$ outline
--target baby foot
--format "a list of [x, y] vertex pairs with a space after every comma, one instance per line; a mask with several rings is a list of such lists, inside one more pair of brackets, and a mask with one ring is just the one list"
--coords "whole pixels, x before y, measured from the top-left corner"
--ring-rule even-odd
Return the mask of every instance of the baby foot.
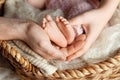
[[56, 44], [61, 47], [66, 47], [67, 46], [67, 42], [63, 34], [61, 33], [56, 24], [53, 20], [51, 16], [47, 15], [46, 18], [44, 18], [42, 23], [44, 24], [42, 26], [43, 28], [48, 35], [51, 40], [52, 41]]
[[70, 24], [65, 18], [61, 17], [56, 17], [57, 24], [60, 30], [64, 35], [66, 39], [68, 44], [70, 44], [74, 41], [76, 34], [73, 28]]

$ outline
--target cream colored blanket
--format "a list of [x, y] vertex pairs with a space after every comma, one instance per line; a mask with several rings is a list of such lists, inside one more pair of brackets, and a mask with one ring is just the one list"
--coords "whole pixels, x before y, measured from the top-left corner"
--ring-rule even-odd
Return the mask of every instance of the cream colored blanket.
[[[80, 58], [78, 58], [69, 62], [63, 62], [54, 60], [48, 61], [40, 56], [39, 56], [33, 51], [25, 44], [23, 42], [16, 40], [18, 41], [9, 41], [10, 44], [18, 50], [21, 54], [22, 55], [30, 60], [31, 63], [40, 68], [40, 69], [44, 74], [49, 75], [53, 73], [57, 70], [62, 70], [67, 69], [78, 68], [85, 65], [87, 63], [91, 64], [92, 63], [100, 62], [108, 58], [113, 55], [114, 55], [114, 53], [119, 47], [120, 49], [120, 4], [114, 15], [110, 21], [111, 27], [109, 27], [105, 28], [98, 38], [92, 46], [86, 54], [85, 52], [85, 55]], [[5, 7], [6, 11], [5, 16], [8, 17], [13, 17], [10, 15], [11, 9], [13, 13], [18, 11], [14, 8], [11, 8], [9, 4], [13, 5], [14, 3], [15, 2], [12, 0], [6, 0], [8, 1], [8, 4], [6, 4], [6, 9]], [[20, 13], [18, 9], [19, 17], [20, 18], [22, 18], [23, 15], [21, 14]], [[61, 10], [57, 10], [59, 11], [52, 11], [52, 14], [56, 16], [57, 15], [53, 14], [54, 12], [57, 13]], [[36, 13], [32, 13], [31, 15], [32, 15]], [[36, 17], [34, 16], [32, 16], [32, 18]], [[20, 0], [15, 0], [15, 1], [19, 1]], [[26, 4], [20, 4], [23, 5], [25, 7], [24, 5]], [[58, 15], [60, 15], [63, 13], [61, 12], [62, 13]], [[10, 1], [11, 1], [13, 2], [11, 3]], [[26, 17], [29, 18], [29, 16]], [[37, 20], [36, 18], [35, 21]], [[31, 19], [33, 20], [35, 19]], [[37, 10], [36, 11], [37, 13]], [[25, 17], [25, 14], [24, 15]]]

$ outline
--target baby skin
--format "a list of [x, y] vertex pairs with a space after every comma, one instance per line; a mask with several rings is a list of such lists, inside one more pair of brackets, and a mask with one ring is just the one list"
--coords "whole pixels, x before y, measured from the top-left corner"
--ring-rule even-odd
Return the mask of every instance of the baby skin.
[[86, 38], [86, 34], [83, 34], [83, 29], [85, 29], [85, 28], [84, 26], [80, 27], [81, 26], [77, 26], [73, 25], [75, 26], [70, 25], [70, 23], [64, 18], [60, 16], [59, 17], [57, 16], [56, 18], [56, 22], [53, 20], [51, 16], [48, 15], [43, 19], [42, 24], [43, 22], [42, 27], [44, 30], [48, 35], [51, 41], [55, 43], [57, 46], [58, 44], [57, 49], [59, 45], [60, 46], [59, 49], [66, 54], [66, 56], [70, 55], [76, 52], [84, 46]]

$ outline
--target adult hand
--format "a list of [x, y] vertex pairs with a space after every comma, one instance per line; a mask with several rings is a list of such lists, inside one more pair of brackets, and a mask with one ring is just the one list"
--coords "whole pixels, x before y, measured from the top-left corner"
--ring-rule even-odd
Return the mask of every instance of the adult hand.
[[18, 39], [23, 41], [27, 43], [34, 51], [42, 56], [47, 59], [57, 59], [64, 60], [65, 58], [64, 54], [57, 49], [53, 46], [52, 45], [46, 33], [42, 30], [40, 26], [33, 22], [28, 20], [24, 20], [14, 19], [4, 18], [0, 17], [0, 40], [9, 40]]
[[[68, 55], [67, 59], [68, 61], [76, 58], [79, 57], [85, 53], [90, 47], [97, 38], [102, 30], [113, 14], [117, 6], [118, 2], [119, 1], [110, 0], [112, 1], [107, 0], [106, 2], [105, 0], [106, 6], [105, 4], [99, 9], [92, 10], [85, 13], [74, 18], [73, 18], [70, 20], [68, 21], [72, 24], [70, 25], [80, 25], [85, 24], [84, 27], [85, 32], [87, 37], [86, 40], [85, 44], [83, 48], [79, 48], [79, 51], [77, 48], [78, 52], [77, 50], [76, 53], [72, 53]], [[111, 8], [113, 9], [109, 10], [108, 9], [108, 5], [111, 6], [109, 5], [113, 6]], [[112, 3], [113, 1], [114, 5]]]
[[65, 56], [62, 52], [57, 49], [52, 45], [48, 36], [47, 35], [40, 26], [32, 22], [31, 22], [27, 25], [29, 26], [27, 30], [26, 28], [25, 35], [25, 36], [23, 40], [36, 52], [42, 56], [47, 59], [56, 59], [65, 60], [66, 57]]

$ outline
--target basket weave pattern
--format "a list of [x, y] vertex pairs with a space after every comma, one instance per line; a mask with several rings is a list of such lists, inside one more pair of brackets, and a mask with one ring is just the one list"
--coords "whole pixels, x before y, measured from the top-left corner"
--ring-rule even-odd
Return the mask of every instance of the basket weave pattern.
[[38, 68], [30, 63], [29, 60], [26, 59], [22, 56], [21, 56], [19, 52], [13, 48], [10, 44], [5, 41], [0, 41], [1, 48], [3, 52], [4, 53], [2, 53], [4, 57], [6, 57], [13, 66], [16, 72], [22, 80], [34, 80], [32, 79], [39, 80], [59, 80], [57, 79], [62, 80], [68, 80], [66, 79], [71, 80], [71, 79], [78, 80], [100, 80], [105, 79], [109, 80], [113, 80], [117, 79], [116, 80], [120, 79], [120, 51], [117, 52], [117, 55], [112, 58], [110, 58], [106, 61], [96, 64], [92, 65], [86, 65], [86, 66], [79, 69], [75, 69], [62, 71], [58, 71], [53, 74], [54, 75], [49, 76], [43, 75]]
[[[19, 52], [8, 43], [6, 42], [8, 41], [0, 41], [0, 49], [3, 51], [2, 54], [9, 62], [12, 66], [15, 71], [21, 79], [22, 80], [104, 80], [102, 79], [107, 80], [120, 80], [120, 49], [117, 53], [113, 58], [109, 58], [109, 59], [103, 62], [92, 65], [86, 65], [86, 66], [79, 69], [74, 69], [62, 71], [56, 71], [53, 75], [49, 76], [47, 76], [41, 73], [43, 72], [40, 72], [40, 69], [30, 63], [28, 59], [24, 58]], [[0, 8], [2, 5], [5, 1], [6, 0], [0, 0]]]

